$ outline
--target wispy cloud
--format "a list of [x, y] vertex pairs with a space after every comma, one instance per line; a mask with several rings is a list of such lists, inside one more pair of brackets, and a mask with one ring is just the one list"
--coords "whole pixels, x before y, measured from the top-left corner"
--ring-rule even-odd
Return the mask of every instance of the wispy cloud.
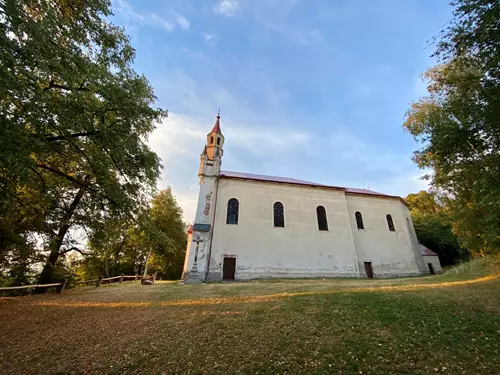
[[[385, 193], [404, 196], [409, 192], [427, 188], [427, 184], [419, 178], [419, 173], [414, 170], [409, 159], [391, 150], [371, 144], [352, 133], [347, 131], [333, 131], [328, 137], [310, 132], [292, 124], [285, 128], [265, 123], [259, 124], [250, 124], [243, 118], [234, 115], [231, 119], [222, 117], [222, 129], [226, 138], [223, 162], [225, 169], [231, 170], [287, 176], [323, 183], [345, 186], [368, 188]], [[178, 113], [170, 113], [169, 118], [164, 120], [155, 131], [150, 139], [150, 145], [160, 156], [164, 167], [159, 188], [171, 186], [184, 212], [185, 221], [190, 221], [194, 218], [198, 193], [198, 181], [197, 174], [200, 153], [206, 140], [206, 135], [213, 124], [215, 117], [206, 114], [190, 115]], [[320, 160], [329, 164], [329, 168], [336, 170], [340, 174], [330, 174], [318, 164]], [[344, 168], [352, 171], [350, 176], [345, 175]], [[333, 151], [325, 153], [324, 149]], [[373, 178], [374, 174], [381, 177]]]
[[183, 16], [177, 12], [176, 11], [172, 11], [172, 14], [175, 16], [177, 24], [183, 29], [185, 30], [189, 29], [190, 26], [190, 22]]
[[204, 42], [208, 42], [214, 38], [215, 38], [215, 35], [206, 33], [203, 33], [202, 35], [204, 40], [206, 41]]
[[150, 138], [149, 143], [152, 148], [161, 157], [163, 168], [161, 178], [158, 188], [161, 189], [171, 186], [180, 206], [183, 210], [185, 220], [190, 221], [194, 219], [198, 195], [197, 172], [199, 164], [199, 156], [205, 141], [208, 125], [204, 126], [200, 120], [183, 115], [170, 113], [168, 118], [163, 120], [157, 127]]
[[169, 32], [174, 30], [178, 26], [185, 30], [189, 29], [190, 22], [182, 15], [175, 11], [171, 11], [167, 18], [155, 12], [148, 12], [136, 10], [132, 5], [125, 0], [115, 0], [113, 8], [115, 14], [120, 15], [129, 23], [137, 23], [139, 24], [157, 28], [161, 28]]
[[[198, 183], [197, 172], [199, 165], [199, 156], [206, 141], [206, 136], [213, 124], [215, 117], [211, 117], [204, 114], [199, 116], [176, 113], [170, 113], [168, 118], [161, 122], [150, 138], [149, 143], [153, 150], [159, 154], [164, 167], [159, 185], [160, 189], [171, 186], [184, 212], [184, 217], [188, 222], [194, 218], [198, 193]], [[247, 160], [241, 157], [242, 153], [255, 160], [262, 162], [270, 160], [276, 162], [283, 160], [300, 149], [312, 148], [313, 136], [299, 129], [287, 128], [275, 128], [264, 125], [257, 127], [242, 123], [238, 118], [232, 121], [223, 119], [222, 124], [222, 130], [226, 138], [224, 168], [234, 170], [248, 171]]]
[[230, 16], [234, 15], [237, 11], [239, 9], [240, 5], [238, 0], [221, 0], [215, 5], [214, 10], [215, 12], [221, 14], [225, 16]]
[[[416, 147], [401, 129], [402, 118], [411, 94], [417, 97], [426, 88], [416, 79], [413, 87], [414, 72], [423, 70], [422, 65], [413, 62], [421, 53], [412, 54], [408, 47], [403, 54], [398, 51], [410, 42], [412, 50], [419, 47], [417, 37], [411, 38], [399, 17], [378, 11], [380, 5], [358, 4], [347, 16], [343, 6], [324, 0], [317, 1], [335, 15], [333, 20], [327, 19], [320, 5], [311, 8], [307, 2], [296, 0], [213, 0], [201, 7], [196, 0], [175, 0], [161, 13], [162, 1], [118, 0], [113, 0], [114, 5], [132, 3], [135, 9], [124, 7], [118, 18], [141, 30], [138, 46], [138, 67], [148, 73], [161, 104], [169, 109], [170, 117], [158, 126], [149, 143], [162, 159], [164, 167], [160, 188], [170, 185], [184, 210], [186, 221], [194, 218], [199, 186], [197, 174], [200, 154], [219, 107], [222, 111], [221, 126], [226, 139], [224, 147], [223, 169], [290, 177], [334, 185], [370, 188], [384, 193], [405, 195], [426, 186], [419, 178], [420, 171], [411, 163], [411, 151]], [[167, 30], [192, 30], [190, 37], [166, 38], [164, 48], [158, 48], [158, 27]], [[374, 12], [383, 22], [372, 21]], [[143, 41], [149, 36], [153, 41], [149, 46]], [[393, 30], [404, 30], [395, 39]]]
[[321, 32], [318, 30], [313, 28], [311, 29], [303, 29], [290, 25], [286, 25], [286, 24], [261, 21], [262, 25], [284, 36], [293, 42], [304, 45], [309, 45], [321, 41], [323, 37]]
[[336, 150], [335, 157], [341, 161], [351, 165], [365, 174], [372, 173], [382, 173], [396, 175], [402, 172], [407, 168], [412, 166], [411, 156], [411, 152], [403, 156], [400, 152], [396, 152], [394, 149], [381, 146], [363, 139], [355, 134], [341, 129], [337, 130], [330, 135], [330, 144], [332, 148]]
[[297, 129], [289, 128], [272, 128], [266, 127], [260, 128], [244, 126], [245, 127], [231, 127], [226, 130], [227, 136], [236, 148], [240, 149], [244, 149], [261, 157], [268, 155], [276, 155], [279, 153], [288, 153], [299, 148], [302, 150], [308, 147], [312, 139], [312, 135]]

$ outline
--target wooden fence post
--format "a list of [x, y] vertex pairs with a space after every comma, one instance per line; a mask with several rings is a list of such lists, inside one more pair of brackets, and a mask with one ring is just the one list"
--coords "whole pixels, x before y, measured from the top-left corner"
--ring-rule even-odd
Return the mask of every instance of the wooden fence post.
[[102, 282], [103, 277], [101, 276], [100, 276], [96, 283], [96, 287], [100, 287]]
[[124, 277], [124, 275], [123, 274], [122, 274], [119, 280], [120, 285], [123, 281]]
[[57, 291], [60, 295], [63, 292], [67, 284], [68, 280], [69, 279], [65, 279], [61, 285], [61, 286], [57, 288]]

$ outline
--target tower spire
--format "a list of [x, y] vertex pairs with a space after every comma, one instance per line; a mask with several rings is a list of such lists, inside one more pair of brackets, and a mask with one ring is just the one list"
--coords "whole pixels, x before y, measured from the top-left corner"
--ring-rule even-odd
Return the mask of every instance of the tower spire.
[[216, 118], [216, 121], [212, 130], [210, 133], [221, 134], [222, 134], [220, 127], [220, 108]]

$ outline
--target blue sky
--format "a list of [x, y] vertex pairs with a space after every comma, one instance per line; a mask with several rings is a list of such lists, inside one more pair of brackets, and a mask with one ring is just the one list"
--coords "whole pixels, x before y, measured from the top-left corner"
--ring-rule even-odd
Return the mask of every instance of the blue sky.
[[124, 26], [136, 51], [135, 68], [152, 82], [161, 106], [169, 110], [169, 118], [160, 123], [151, 137], [150, 144], [161, 157], [164, 168], [159, 188], [171, 185], [188, 221], [193, 220], [197, 200], [199, 156], [204, 146], [206, 133], [212, 129], [219, 106], [221, 110], [221, 128], [226, 138], [222, 169], [290, 177], [339, 186], [359, 187], [404, 196], [427, 186], [419, 177], [423, 174], [411, 161], [412, 152], [419, 146], [401, 127], [410, 102], [426, 94], [426, 85], [421, 80], [422, 73], [436, 62], [430, 57], [435, 48], [428, 42], [450, 21], [452, 9], [445, 0], [113, 0], [114, 23]]

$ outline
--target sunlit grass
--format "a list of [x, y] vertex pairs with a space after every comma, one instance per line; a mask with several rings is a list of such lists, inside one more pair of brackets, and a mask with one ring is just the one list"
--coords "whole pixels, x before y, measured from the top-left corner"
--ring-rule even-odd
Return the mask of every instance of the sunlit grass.
[[390, 280], [279, 280], [191, 285], [161, 282], [153, 286], [143, 286], [135, 282], [69, 291], [63, 295], [31, 296], [6, 300], [0, 304], [0, 334], [5, 344], [0, 352], [1, 373], [36, 374], [95, 373], [108, 374], [136, 373], [163, 374], [397, 374], [496, 374], [500, 365], [500, 286], [499, 267], [487, 259], [438, 276]]

